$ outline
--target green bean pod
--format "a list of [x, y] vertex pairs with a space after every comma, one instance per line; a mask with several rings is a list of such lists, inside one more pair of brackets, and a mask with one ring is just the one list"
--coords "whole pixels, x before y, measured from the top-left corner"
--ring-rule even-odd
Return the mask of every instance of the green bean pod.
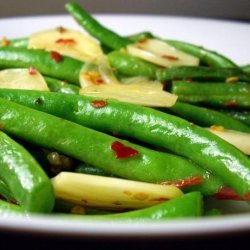
[[75, 2], [70, 2], [65, 5], [66, 10], [73, 16], [78, 23], [80, 25], [91, 35], [97, 39], [103, 44], [113, 49], [119, 49], [125, 47], [132, 42], [128, 39], [120, 36], [116, 33], [105, 27], [101, 24], [78, 4]]
[[111, 66], [112, 67], [119, 73], [129, 76], [142, 76], [154, 79], [156, 78], [156, 72], [161, 68], [151, 63], [145, 61], [133, 56], [118, 51], [114, 51], [108, 54], [108, 59]]
[[28, 46], [29, 40], [30, 39], [25, 37], [23, 38], [18, 38], [9, 40], [9, 44], [8, 46], [14, 47], [18, 47], [27, 48]]
[[60, 55], [57, 53], [53, 55], [53, 52], [49, 52], [42, 50], [28, 49], [24, 48], [12, 47], [0, 47], [0, 68], [27, 68], [32, 67], [38, 70], [41, 74], [52, 77], [60, 79], [66, 81], [79, 85], [79, 74], [81, 69], [83, 65], [83, 62], [77, 60], [70, 57]]
[[198, 82], [178, 81], [172, 81], [171, 93], [178, 95], [231, 95], [235, 94], [250, 95], [250, 84], [238, 83], [228, 83], [202, 82]]
[[69, 94], [79, 94], [80, 87], [77, 86], [69, 83], [66, 83], [65, 81], [50, 77], [46, 77], [46, 75], [44, 78], [51, 92], [57, 92]]
[[170, 107], [169, 109], [172, 113], [189, 121], [199, 125], [203, 127], [209, 127], [213, 125], [222, 126], [228, 129], [235, 130], [243, 132], [250, 133], [250, 127], [243, 123], [244, 122], [239, 121], [228, 115], [220, 112], [216, 110], [200, 107], [178, 101], [179, 102], [176, 102], [174, 106]]
[[40, 166], [35, 160], [22, 146], [18, 144], [8, 136], [4, 133], [0, 131], [0, 144], [1, 148], [0, 167], [0, 177], [9, 188], [15, 199], [26, 211], [35, 212], [49, 212], [53, 209], [54, 203], [54, 195], [52, 185], [48, 177]]
[[175, 48], [192, 55], [199, 58], [201, 63], [210, 66], [214, 67], [218, 67], [231, 68], [238, 67], [236, 64], [226, 57], [214, 51], [209, 50], [200, 46], [199, 46], [189, 43], [181, 41], [171, 40], [166, 40], [167, 43]]
[[0, 179], [0, 200], [1, 198], [2, 197], [8, 200], [12, 200], [14, 201], [15, 199], [12, 194], [9, 188], [4, 181]]
[[178, 95], [178, 100], [182, 102], [186, 102], [192, 104], [204, 106], [208, 106], [218, 108], [229, 108], [250, 109], [250, 97], [249, 95], [239, 94], [216, 95], [207, 95], [203, 94], [205, 95]]
[[[197, 176], [201, 177], [203, 182], [194, 188], [208, 194], [212, 194], [218, 191], [224, 184], [217, 178], [211, 176], [208, 172], [201, 169], [191, 162], [182, 157], [152, 150], [105, 134], [49, 114], [29, 108], [19, 104], [0, 98], [0, 123], [3, 127], [6, 133], [14, 135], [23, 140], [61, 153], [100, 168], [117, 176], [134, 180], [156, 183], [168, 181], [170, 182], [185, 180]], [[125, 148], [128, 147], [139, 153], [134, 157], [125, 157], [125, 159], [117, 159], [117, 155], [112, 148], [113, 142], [119, 141]], [[49, 103], [39, 96], [36, 103], [40, 106], [43, 107]], [[78, 96], [72, 95], [55, 93], [50, 94], [57, 94], [61, 97], [66, 96]], [[81, 110], [80, 106], [74, 106], [74, 111]], [[90, 110], [92, 105], [88, 103]], [[31, 97], [28, 99], [34, 101]]]
[[230, 116], [244, 123], [249, 126], [250, 126], [250, 111], [248, 110], [235, 110], [229, 109], [231, 110], [224, 109], [222, 110], [220, 110], [220, 112], [225, 113], [225, 114]]
[[[134, 138], [147, 143], [165, 148], [175, 153], [188, 158], [220, 178], [241, 195], [249, 198], [250, 186], [250, 160], [244, 154], [228, 143], [204, 129], [178, 117], [161, 112], [153, 109], [126, 103], [109, 100], [105, 106], [101, 108], [95, 108], [90, 104], [95, 98], [73, 95], [69, 95], [57, 93], [43, 93], [36, 91], [30, 91], [0, 90], [0, 96], [5, 98], [64, 118], [94, 129], [111, 133], [114, 132], [121, 135]], [[36, 100], [42, 100], [37, 103]], [[70, 129], [67, 130], [69, 134]]]
[[138, 222], [139, 221], [141, 222], [151, 220], [164, 220], [180, 218], [192, 218], [199, 217], [203, 215], [203, 202], [201, 194], [198, 192], [191, 192], [171, 200], [163, 202], [153, 206], [146, 208], [131, 211], [127, 212], [107, 214], [101, 215], [70, 215], [72, 216], [67, 215], [68, 218], [76, 219], [97, 220], [123, 220], [130, 221], [130, 220]]
[[27, 214], [23, 208], [18, 205], [13, 204], [6, 201], [0, 199], [0, 216], [7, 217], [12, 216], [16, 216], [14, 217], [18, 216], [16, 215], [27, 216]]
[[195, 66], [177, 66], [179, 67], [174, 67], [161, 69], [157, 70], [157, 80], [162, 81], [178, 80], [185, 79], [190, 79], [208, 81], [225, 81], [230, 78], [232, 77], [237, 78], [238, 81], [246, 82], [250, 82], [250, 76], [242, 71], [241, 69], [235, 68], [219, 68], [215, 67]]

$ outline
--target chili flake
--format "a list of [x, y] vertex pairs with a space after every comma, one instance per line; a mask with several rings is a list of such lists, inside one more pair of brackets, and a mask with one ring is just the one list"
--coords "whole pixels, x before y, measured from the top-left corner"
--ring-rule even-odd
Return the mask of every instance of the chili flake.
[[189, 177], [185, 179], [181, 180], [171, 181], [162, 182], [159, 184], [164, 185], [174, 185], [174, 186], [179, 188], [183, 188], [187, 186], [191, 186], [201, 184], [202, 182], [202, 177], [200, 176], [193, 176]]
[[58, 39], [54, 42], [57, 44], [61, 44], [69, 46], [75, 45], [76, 43], [76, 41], [75, 40], [70, 38], [66, 39], [65, 39], [62, 38]]
[[118, 159], [122, 159], [132, 157], [138, 155], [139, 153], [138, 151], [130, 147], [125, 146], [125, 145], [118, 141], [114, 141], [111, 146], [111, 149], [115, 152], [117, 160]]
[[55, 62], [59, 62], [63, 60], [62, 56], [57, 52], [56, 51], [52, 51], [50, 52], [50, 56]]
[[173, 61], [179, 60], [177, 59], [179, 58], [171, 55], [162, 55], [162, 58]]
[[[223, 187], [214, 195], [216, 197], [214, 198], [221, 199], [228, 199], [239, 200], [243, 200], [244, 198], [240, 197], [232, 188], [225, 186]], [[247, 194], [245, 198], [250, 199], [250, 197], [247, 197]]]
[[106, 106], [107, 105], [107, 101], [103, 100], [94, 100], [90, 102], [91, 105], [96, 108], [102, 108]]

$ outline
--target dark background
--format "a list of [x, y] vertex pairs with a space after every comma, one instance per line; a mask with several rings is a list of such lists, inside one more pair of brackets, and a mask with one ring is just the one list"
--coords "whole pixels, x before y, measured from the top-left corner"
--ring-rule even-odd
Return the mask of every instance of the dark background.
[[[93, 13], [119, 13], [142, 14], [172, 15], [201, 17], [221, 19], [229, 19], [245, 21], [250, 21], [250, 0], [78, 0], [78, 3], [82, 4], [87, 10]], [[19, 16], [36, 15], [59, 14], [65, 14], [64, 5], [69, 0], [44, 0], [40, 1], [32, 0], [0, 0], [0, 18], [4, 17]]]

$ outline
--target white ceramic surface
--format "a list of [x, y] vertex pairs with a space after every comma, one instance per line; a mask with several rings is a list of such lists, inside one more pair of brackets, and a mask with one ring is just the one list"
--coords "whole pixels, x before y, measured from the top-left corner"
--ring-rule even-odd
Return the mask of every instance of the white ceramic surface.
[[[201, 235], [208, 234], [228, 233], [244, 231], [250, 231], [250, 211], [249, 207], [246, 203], [225, 201], [218, 204], [223, 207], [228, 206], [227, 211], [228, 215], [221, 217], [209, 217], [193, 220], [173, 220], [165, 222], [131, 223], [109, 222], [94, 222], [72, 221], [65, 219], [57, 219], [50, 216], [49, 217], [37, 216], [29, 218], [8, 218], [0, 217], [0, 230], [16, 230], [24, 232], [30, 232], [54, 234], [59, 234], [71, 236], [102, 237], [108, 237], [122, 236], [127, 237], [162, 236], [166, 237], [179, 236]], [[180, 17], [148, 16], [143, 15], [139, 16], [133, 15], [100, 15], [96, 16], [101, 23], [123, 35], [131, 34], [142, 31], [150, 31], [155, 34], [165, 38], [182, 40], [200, 45], [219, 52], [227, 56], [237, 63], [242, 64], [250, 63], [250, 24], [247, 23]], [[14, 18], [0, 19], [0, 37], [15, 38], [28, 36], [32, 32], [60, 26], [81, 29], [70, 16], [59, 15], [59, 16], [20, 17]], [[233, 210], [237, 214], [232, 214]]]

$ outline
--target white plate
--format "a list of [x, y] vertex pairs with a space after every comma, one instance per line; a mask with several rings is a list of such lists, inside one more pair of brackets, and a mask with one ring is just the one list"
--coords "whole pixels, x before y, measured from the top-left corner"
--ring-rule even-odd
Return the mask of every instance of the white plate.
[[[245, 232], [250, 231], [250, 216], [249, 207], [246, 203], [226, 201], [218, 205], [228, 205], [228, 215], [221, 217], [210, 217], [192, 220], [180, 220], [163, 222], [135, 223], [119, 223], [71, 221], [66, 219], [58, 219], [51, 217], [42, 217], [38, 216], [26, 219], [24, 218], [0, 218], [0, 230], [16, 230], [24, 232], [50, 233], [72, 236], [100, 236], [104, 237], [108, 236], [112, 237], [119, 236], [130, 237], [151, 236], [163, 236], [165, 237], [216, 234], [220, 233]], [[96, 15], [101, 23], [123, 35], [144, 31], [150, 31], [155, 34], [164, 38], [175, 39], [181, 40], [197, 44], [219, 52], [230, 58], [238, 64], [245, 64], [250, 63], [250, 25], [246, 23], [241, 23], [215, 20], [179, 17], [122, 15]], [[32, 32], [60, 26], [81, 29], [70, 16], [61, 15], [59, 16], [51, 16], [29, 17], [0, 19], [0, 35], [9, 38], [15, 38], [28, 36]], [[231, 213], [236, 210], [236, 214]]]

